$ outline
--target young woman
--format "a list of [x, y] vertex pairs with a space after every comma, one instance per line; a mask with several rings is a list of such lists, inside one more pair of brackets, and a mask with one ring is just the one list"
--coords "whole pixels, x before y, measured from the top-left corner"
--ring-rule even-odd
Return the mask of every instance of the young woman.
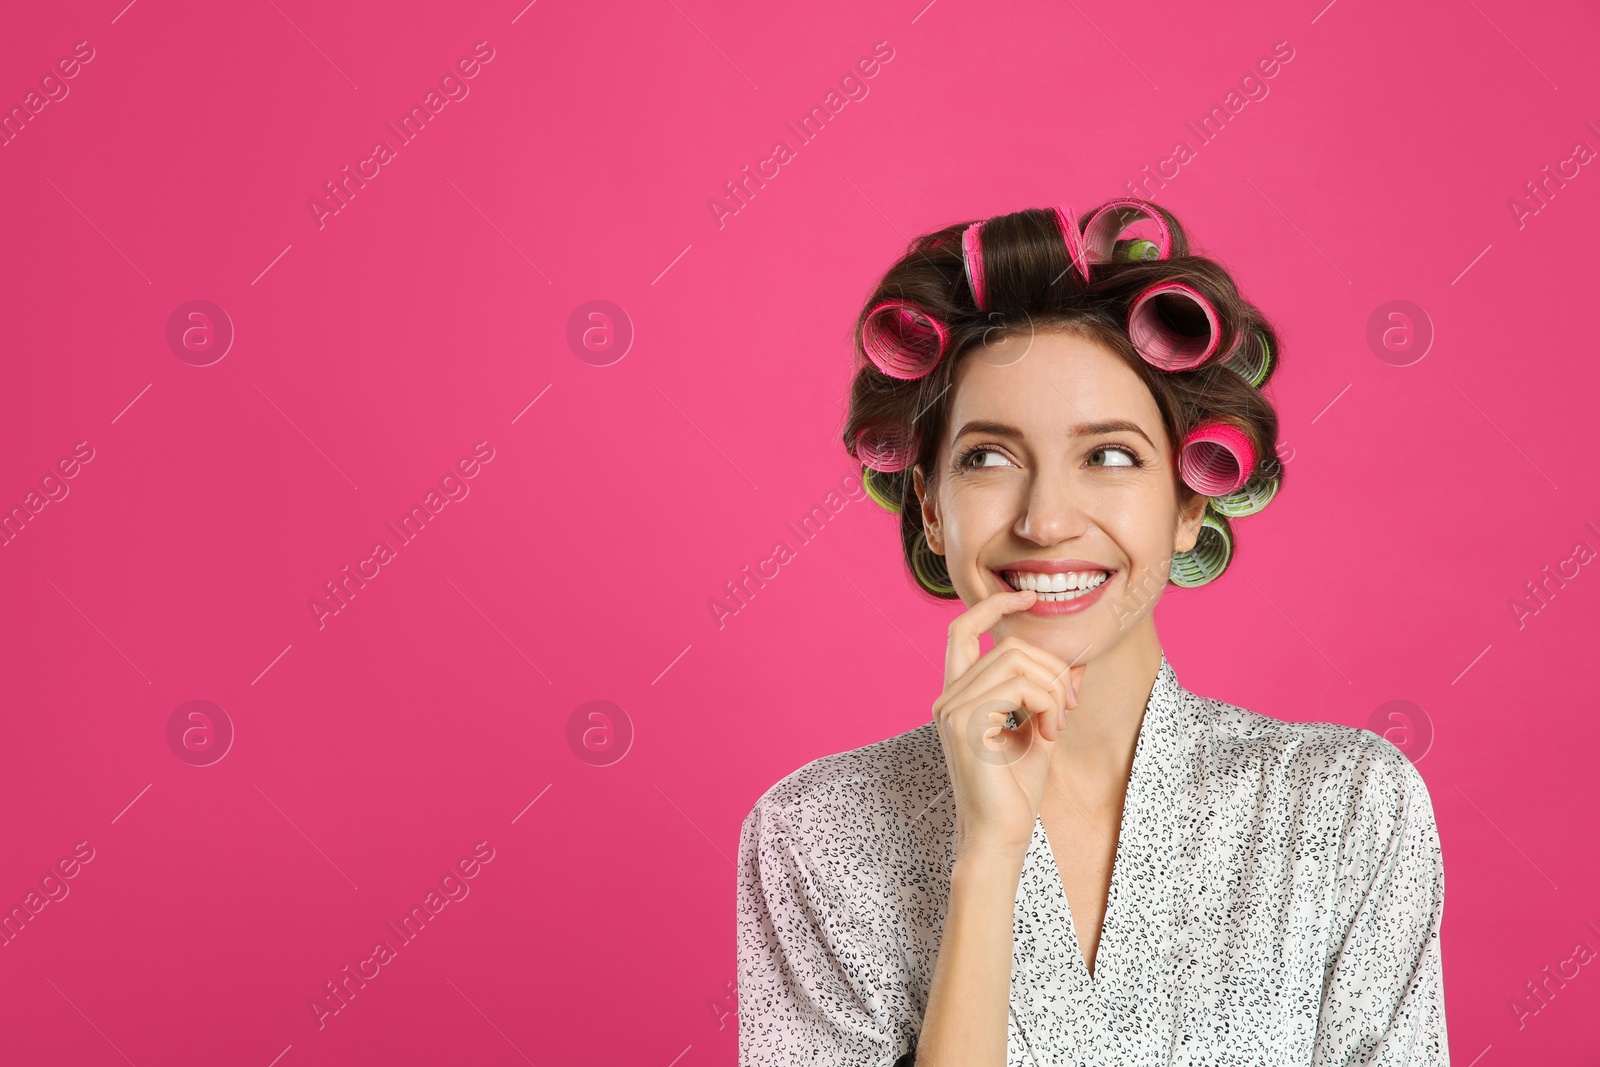
[[1058, 1065], [1447, 1065], [1440, 945], [1444, 871], [1429, 792], [1406, 756], [1378, 734], [1337, 724], [1284, 722], [1184, 689], [1164, 653], [1151, 612], [1168, 584], [1195, 588], [1217, 578], [1232, 558], [1235, 522], [1264, 508], [1281, 486], [1275, 411], [1260, 390], [1276, 368], [1277, 334], [1217, 263], [1194, 252], [1174, 215], [1149, 202], [1117, 200], [1078, 218], [1069, 209], [1027, 210], [925, 234], [887, 273], [858, 318], [858, 361], [843, 439], [875, 500], [897, 515], [907, 569], [925, 592], [966, 605], [950, 626], [943, 685], [922, 728], [804, 765], [764, 793], [743, 824], [737, 901], [740, 1063], [944, 1067]]

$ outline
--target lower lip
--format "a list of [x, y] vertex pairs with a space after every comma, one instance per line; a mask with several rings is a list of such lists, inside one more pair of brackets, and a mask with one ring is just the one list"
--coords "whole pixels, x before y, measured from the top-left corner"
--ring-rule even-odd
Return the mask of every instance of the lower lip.
[[[1106, 578], [1093, 590], [1074, 599], [1062, 601], [1048, 601], [1037, 599], [1029, 609], [1027, 613], [1038, 616], [1058, 616], [1075, 614], [1086, 610], [1100, 599], [1118, 572], [1111, 570]], [[1007, 589], [1012, 588], [1002, 575], [1000, 581]]]

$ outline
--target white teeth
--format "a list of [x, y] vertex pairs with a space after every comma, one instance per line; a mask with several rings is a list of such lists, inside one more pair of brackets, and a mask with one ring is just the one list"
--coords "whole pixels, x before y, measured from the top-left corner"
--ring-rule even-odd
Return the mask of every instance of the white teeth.
[[1109, 577], [1109, 573], [1104, 571], [1064, 572], [1049, 574], [1027, 571], [1005, 571], [1004, 578], [1015, 588], [1036, 590], [1041, 601], [1063, 601], [1075, 599], [1098, 587]]

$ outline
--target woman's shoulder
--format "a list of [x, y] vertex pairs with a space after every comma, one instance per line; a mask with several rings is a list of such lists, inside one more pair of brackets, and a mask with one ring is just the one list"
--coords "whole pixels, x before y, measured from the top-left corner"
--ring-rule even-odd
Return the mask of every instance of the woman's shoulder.
[[903, 841], [917, 826], [934, 833], [946, 811], [950, 782], [936, 723], [930, 722], [877, 742], [816, 758], [785, 775], [762, 794], [745, 818], [745, 829], [776, 826], [805, 843], [882, 841], [889, 844]]
[[1204, 762], [1217, 774], [1251, 779], [1268, 772], [1300, 803], [1316, 801], [1341, 808], [1345, 814], [1358, 811], [1365, 815], [1386, 812], [1396, 818], [1418, 802], [1432, 811], [1426, 783], [1412, 762], [1391, 740], [1369, 729], [1331, 722], [1284, 720], [1209, 697], [1197, 697], [1197, 735], [1210, 758]]

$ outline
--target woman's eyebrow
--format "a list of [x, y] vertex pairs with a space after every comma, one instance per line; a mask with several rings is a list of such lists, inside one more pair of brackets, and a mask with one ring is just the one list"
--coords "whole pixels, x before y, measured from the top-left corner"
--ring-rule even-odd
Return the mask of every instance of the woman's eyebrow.
[[[1155, 447], [1148, 435], [1135, 423], [1127, 420], [1110, 420], [1080, 424], [1069, 428], [1069, 435], [1074, 437], [1099, 435], [1122, 431], [1133, 432], [1144, 438], [1151, 448]], [[987, 420], [970, 420], [961, 427], [953, 440], [972, 433], [985, 433], [1020, 440], [1025, 436], [1020, 429], [1005, 423]]]

